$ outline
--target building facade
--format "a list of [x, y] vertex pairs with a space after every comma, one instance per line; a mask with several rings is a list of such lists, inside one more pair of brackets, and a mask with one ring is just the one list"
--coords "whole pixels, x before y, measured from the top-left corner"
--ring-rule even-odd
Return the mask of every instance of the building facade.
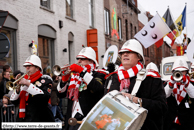
[[137, 0], [104, 0], [104, 13], [105, 31], [105, 47], [106, 49], [112, 45], [116, 45], [118, 48], [119, 49], [122, 47], [123, 43], [132, 38], [134, 38], [134, 36], [138, 31], [138, 13], [140, 13], [139, 9], [137, 7]]
[[[100, 56], [105, 53], [105, 49], [104, 22], [103, 18], [104, 10], [104, 2], [99, 0], [36, 0], [0, 0], [0, 7], [1, 11], [9, 11], [9, 14], [1, 31], [3, 33], [7, 36], [10, 42], [10, 50], [6, 57], [0, 60], [0, 69], [2, 72], [2, 66], [6, 64], [10, 65], [13, 71], [19, 69], [25, 71], [23, 64], [28, 56], [32, 55], [31, 51], [32, 49], [29, 45], [33, 39], [38, 47], [38, 54], [42, 61], [42, 67], [44, 73], [50, 73], [53, 65], [57, 64], [61, 66], [68, 64], [76, 63], [76, 55], [79, 53], [83, 46], [87, 46], [89, 45], [95, 48], [100, 66], [102, 65], [102, 59]], [[91, 39], [87, 32], [92, 32], [94, 29], [96, 42], [95, 46], [90, 45], [87, 39]]]

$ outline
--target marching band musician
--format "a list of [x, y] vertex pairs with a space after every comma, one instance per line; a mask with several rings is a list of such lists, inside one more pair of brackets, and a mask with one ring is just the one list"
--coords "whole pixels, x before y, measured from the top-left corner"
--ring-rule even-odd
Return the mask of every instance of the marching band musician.
[[117, 90], [123, 92], [122, 94], [127, 97], [132, 102], [142, 105], [142, 107], [148, 110], [148, 114], [146, 119], [141, 129], [142, 130], [151, 130], [149, 129], [157, 130], [161, 130], [163, 125], [163, 116], [167, 110], [167, 107], [165, 94], [164, 90], [160, 76], [153, 75], [154, 71], [148, 75], [146, 77], [141, 83], [141, 84], [137, 93], [136, 96], [134, 96], [130, 94], [132, 91], [136, 81], [136, 76], [139, 71], [143, 68], [143, 64], [145, 63], [141, 44], [136, 40], [135, 39], [131, 39], [131, 40], [126, 41], [119, 52], [120, 55], [121, 53], [121, 64], [116, 72], [109, 76], [105, 84], [106, 92], [112, 91], [113, 90]]
[[[105, 75], [102, 73], [95, 71], [95, 69], [98, 65], [97, 61], [96, 60], [96, 54], [94, 50], [90, 47], [84, 47], [76, 57], [78, 61], [78, 63], [82, 65], [80, 66], [76, 64], [72, 64], [70, 67], [71, 72], [75, 72], [70, 75], [72, 76], [68, 75], [62, 76], [62, 81], [59, 83], [57, 88], [59, 92], [60, 93], [68, 97], [68, 102], [67, 113], [65, 123], [65, 129], [69, 130], [69, 129], [73, 130], [77, 130], [80, 124], [74, 125], [76, 126], [71, 126], [67, 123], [69, 118], [75, 118], [79, 121], [81, 121], [88, 113], [93, 107], [102, 97], [104, 93], [104, 79]], [[72, 78], [68, 82], [69, 77]]]
[[23, 65], [26, 69], [27, 74], [19, 81], [18, 81], [21, 86], [19, 88], [15, 89], [11, 96], [10, 100], [14, 103], [20, 102], [19, 103], [19, 114], [17, 118], [17, 121], [22, 122], [53, 122], [55, 121], [53, 115], [51, 111], [48, 107], [48, 101], [50, 97], [50, 88], [52, 84], [52, 80], [50, 76], [46, 75], [42, 75], [41, 70], [42, 72], [41, 62], [40, 58], [36, 55], [32, 55], [28, 57]]
[[[164, 130], [194, 130], [194, 87], [192, 83], [190, 82], [189, 78], [188, 74], [187, 76], [189, 70], [187, 62], [182, 58], [178, 58], [174, 63], [172, 70], [173, 74], [170, 79], [170, 80], [165, 87], [166, 96], [167, 100], [168, 107], [168, 111], [165, 118], [164, 123]], [[179, 72], [178, 73], [176, 76], [175, 72]], [[180, 76], [181, 74], [179, 73], [182, 73], [182, 77]], [[180, 79], [181, 81], [177, 80]]]

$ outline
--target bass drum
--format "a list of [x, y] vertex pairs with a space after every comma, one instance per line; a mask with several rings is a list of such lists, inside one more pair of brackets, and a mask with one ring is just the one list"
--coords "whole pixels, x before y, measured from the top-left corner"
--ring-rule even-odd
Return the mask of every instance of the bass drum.
[[147, 114], [148, 111], [142, 107], [134, 103], [133, 103], [124, 97], [119, 91], [115, 90], [106, 94], [93, 108], [88, 114], [82, 123], [79, 128], [79, 130], [90, 130], [94, 129], [109, 130], [115, 130], [113, 129], [122, 130], [140, 130], [146, 118]]

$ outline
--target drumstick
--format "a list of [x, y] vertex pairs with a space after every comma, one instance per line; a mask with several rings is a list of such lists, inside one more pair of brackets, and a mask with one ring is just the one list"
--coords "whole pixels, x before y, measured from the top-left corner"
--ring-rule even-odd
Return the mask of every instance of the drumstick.
[[68, 120], [68, 124], [72, 126], [75, 126], [77, 124], [82, 124], [83, 121], [77, 121], [77, 119], [75, 118], [71, 118]]

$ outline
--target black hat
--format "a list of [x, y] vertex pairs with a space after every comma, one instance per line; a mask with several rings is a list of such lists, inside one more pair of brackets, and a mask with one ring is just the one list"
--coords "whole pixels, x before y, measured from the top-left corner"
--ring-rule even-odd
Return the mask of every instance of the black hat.
[[19, 74], [23, 75], [24, 73], [19, 70], [15, 70], [17, 71], [14, 71], [13, 76], [15, 77]]

